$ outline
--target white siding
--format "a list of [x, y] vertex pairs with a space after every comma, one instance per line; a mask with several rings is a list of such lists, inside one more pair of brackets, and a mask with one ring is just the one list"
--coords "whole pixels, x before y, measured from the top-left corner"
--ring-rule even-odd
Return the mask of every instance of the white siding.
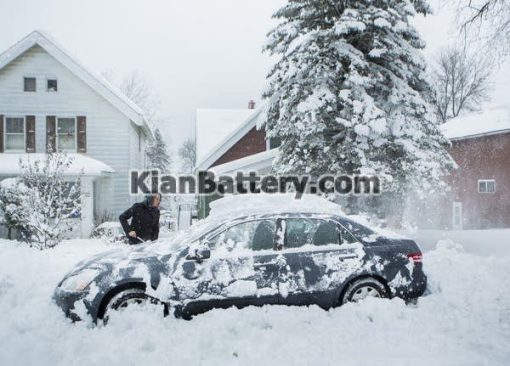
[[[74, 116], [83, 115], [87, 117], [87, 155], [104, 162], [112, 167], [116, 172], [107, 184], [102, 184], [100, 206], [98, 210], [102, 211], [106, 209], [117, 215], [132, 201], [128, 189], [128, 173], [130, 168], [138, 168], [140, 157], [138, 151], [138, 141], [134, 147], [131, 138], [132, 124], [130, 120], [81, 80], [41, 48], [35, 46], [0, 71], [0, 114], [36, 115], [36, 152], [44, 152], [46, 143], [46, 115], [67, 116]], [[23, 91], [23, 76], [37, 77], [37, 91], [33, 93]], [[58, 92], [46, 92], [46, 81], [47, 77], [58, 79]]]

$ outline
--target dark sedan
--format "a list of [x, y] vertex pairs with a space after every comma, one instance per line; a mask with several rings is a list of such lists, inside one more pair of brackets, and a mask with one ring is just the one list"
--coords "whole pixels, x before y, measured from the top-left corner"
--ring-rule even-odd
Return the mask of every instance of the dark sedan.
[[122, 248], [102, 254], [81, 263], [63, 279], [55, 291], [54, 298], [69, 318], [77, 320], [89, 317], [94, 321], [105, 319], [110, 311], [141, 303], [156, 304], [179, 317], [187, 318], [214, 308], [257, 306], [268, 304], [293, 305], [318, 305], [326, 309], [350, 302], [357, 302], [369, 297], [390, 298], [396, 296], [406, 299], [421, 297], [426, 287], [426, 277], [422, 269], [422, 254], [415, 241], [380, 233], [342, 216], [320, 213], [287, 212], [283, 213], [263, 213], [223, 220], [207, 220], [169, 242], [143, 245], [137, 248]]

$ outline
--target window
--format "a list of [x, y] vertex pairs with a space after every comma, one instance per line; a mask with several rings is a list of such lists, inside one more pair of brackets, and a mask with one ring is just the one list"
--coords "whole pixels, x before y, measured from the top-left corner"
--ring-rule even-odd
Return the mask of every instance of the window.
[[272, 138], [266, 139], [266, 150], [269, 150], [277, 148], [281, 145], [281, 140], [278, 138], [274, 137]]
[[6, 117], [5, 122], [5, 151], [25, 151], [25, 117]]
[[478, 180], [478, 192], [481, 193], [495, 193], [495, 180], [491, 179], [484, 179], [482, 180]]
[[239, 249], [250, 249], [255, 251], [264, 250], [269, 250], [273, 249], [274, 236], [276, 227], [275, 221], [270, 220], [256, 220], [238, 224], [229, 228], [210, 240], [210, 245], [211, 249], [224, 247], [228, 250]]
[[76, 122], [75, 118], [57, 118], [57, 149], [64, 151], [76, 151]]
[[357, 241], [349, 232], [335, 222], [327, 220], [307, 219], [287, 219], [285, 225], [286, 230], [285, 237], [285, 248], [297, 248], [309, 244], [319, 246], [333, 244], [353, 243]]
[[58, 84], [57, 79], [53, 78], [51, 79], [47, 79], [47, 91], [50, 92], [57, 92], [58, 90]]
[[24, 77], [24, 91], [27, 92], [36, 92], [36, 78], [34, 77]]

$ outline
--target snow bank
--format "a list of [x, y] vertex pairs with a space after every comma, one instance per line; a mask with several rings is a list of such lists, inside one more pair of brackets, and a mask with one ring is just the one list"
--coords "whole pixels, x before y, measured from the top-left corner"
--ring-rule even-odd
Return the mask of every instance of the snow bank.
[[40, 252], [3, 239], [0, 243], [0, 364], [5, 365], [159, 364], [214, 365], [259, 365], [263, 364], [296, 365], [318, 364], [323, 365], [409, 365], [508, 365], [510, 361], [510, 294], [506, 286], [510, 281], [510, 250], [501, 257], [482, 257], [467, 253], [452, 241], [442, 241], [424, 256], [424, 266], [430, 280], [430, 294], [420, 299], [417, 305], [406, 305], [399, 299], [388, 300], [370, 299], [360, 304], [351, 304], [326, 312], [316, 307], [302, 308], [270, 306], [259, 308], [216, 310], [187, 321], [162, 317], [148, 309], [138, 311], [129, 309], [119, 314], [112, 314], [108, 327], [91, 327], [85, 323], [71, 324], [51, 300], [53, 289], [65, 273], [82, 258], [109, 248], [99, 241], [89, 240], [68, 241], [52, 250]]

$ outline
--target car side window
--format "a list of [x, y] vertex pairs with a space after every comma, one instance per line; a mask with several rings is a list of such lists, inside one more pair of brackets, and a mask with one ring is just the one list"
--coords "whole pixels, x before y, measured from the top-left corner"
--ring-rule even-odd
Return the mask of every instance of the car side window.
[[286, 219], [285, 246], [287, 248], [297, 248], [309, 244], [320, 246], [332, 244], [338, 244], [353, 243], [357, 241], [347, 230], [334, 221], [330, 220], [309, 219], [303, 218], [298, 218], [294, 219]]
[[225, 230], [209, 240], [209, 245], [211, 249], [220, 248], [225, 248], [230, 251], [236, 249], [249, 249], [254, 251], [265, 250], [269, 250], [273, 249], [274, 243], [274, 239], [276, 228], [276, 223], [272, 220], [254, 220], [235, 225]]

